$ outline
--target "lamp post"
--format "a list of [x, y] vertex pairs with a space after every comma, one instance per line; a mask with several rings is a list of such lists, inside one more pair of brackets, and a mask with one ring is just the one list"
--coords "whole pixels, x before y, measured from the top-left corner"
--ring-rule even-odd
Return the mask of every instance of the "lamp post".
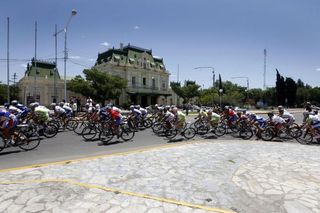
[[246, 79], [247, 85], [247, 97], [246, 98], [248, 102], [249, 98], [249, 77], [243, 76], [239, 77], [232, 77], [232, 79]]
[[222, 99], [223, 89], [219, 89], [219, 98], [220, 106], [220, 110], [222, 110]]
[[[66, 64], [68, 56], [67, 53], [67, 33], [69, 25], [73, 16], [75, 16], [77, 13], [77, 11], [73, 9], [71, 12], [71, 15], [65, 27], [66, 28], [64, 28], [57, 32], [57, 26], [55, 29], [55, 35], [54, 33], [55, 39], [55, 56], [56, 70], [57, 72], [57, 35], [61, 33], [62, 32], [64, 32], [64, 36], [65, 40], [64, 45], [64, 100], [67, 101], [67, 92], [66, 75]], [[56, 76], [56, 71], [55, 73], [54, 78], [55, 88], [54, 95], [56, 99], [56, 79], [55, 81]]]
[[[213, 77], [212, 79], [213, 81], [212, 85], [214, 90], [215, 82], [215, 71], [213, 67], [208, 66], [206, 67], [196, 67], [193, 69], [212, 69], [212, 73]], [[213, 92], [213, 97], [211, 98], [213, 98], [212, 102], [212, 106], [214, 106], [214, 94]]]

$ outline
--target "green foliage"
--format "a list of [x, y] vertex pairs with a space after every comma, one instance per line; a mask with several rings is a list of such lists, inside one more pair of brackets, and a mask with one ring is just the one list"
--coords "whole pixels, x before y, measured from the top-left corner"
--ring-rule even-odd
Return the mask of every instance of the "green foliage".
[[118, 98], [121, 93], [123, 89], [125, 89], [127, 85], [127, 81], [119, 76], [115, 76], [108, 74], [104, 72], [101, 72], [95, 69], [87, 69], [82, 72], [86, 75], [84, 80], [81, 76], [76, 76], [76, 78], [72, 80], [68, 83], [68, 89], [75, 92], [79, 93], [85, 96], [89, 96], [95, 100], [99, 102], [104, 103], [105, 100]]
[[296, 105], [296, 99], [297, 85], [295, 81], [291, 78], [286, 78], [285, 84], [286, 88], [286, 92], [287, 104], [288, 106], [292, 107]]
[[195, 81], [185, 81], [184, 85], [182, 87], [181, 84], [178, 82], [171, 82], [170, 84], [171, 88], [176, 94], [182, 98], [183, 98], [184, 102], [185, 103], [189, 102], [189, 100], [195, 97], [198, 97], [200, 94], [199, 90], [200, 86], [195, 83]]

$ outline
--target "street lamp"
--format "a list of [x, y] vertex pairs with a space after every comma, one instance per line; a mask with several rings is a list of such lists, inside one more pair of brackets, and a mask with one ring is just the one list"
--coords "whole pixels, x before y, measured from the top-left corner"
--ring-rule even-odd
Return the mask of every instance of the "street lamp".
[[223, 89], [219, 89], [219, 98], [220, 106], [220, 110], [222, 110], [222, 99]]
[[247, 102], [249, 99], [249, 77], [243, 76], [239, 77], [232, 77], [232, 79], [246, 79], [247, 83]]
[[[214, 90], [215, 82], [215, 71], [213, 67], [208, 67], [210, 66], [206, 67], [196, 67], [193, 69], [212, 69], [212, 74], [213, 76], [212, 81], [213, 79], [213, 84], [212, 85]], [[214, 106], [214, 92], [213, 95], [212, 106]]]
[[[64, 100], [67, 101], [67, 92], [66, 75], [66, 62], [68, 57], [67, 52], [67, 33], [69, 25], [73, 16], [74, 16], [78, 13], [77, 12], [75, 9], [72, 9], [70, 18], [69, 19], [65, 27], [66, 28], [64, 28], [57, 32], [57, 25], [55, 28], [55, 35], [54, 33], [55, 39], [55, 57], [56, 69], [57, 67], [57, 35], [61, 33], [62, 32], [64, 32], [65, 36], [64, 51]], [[56, 97], [56, 73], [55, 71], [54, 80], [54, 93], [55, 99]]]

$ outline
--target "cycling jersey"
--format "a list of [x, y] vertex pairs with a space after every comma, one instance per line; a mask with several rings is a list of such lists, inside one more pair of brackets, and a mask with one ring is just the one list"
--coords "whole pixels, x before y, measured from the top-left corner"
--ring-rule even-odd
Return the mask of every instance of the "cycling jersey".
[[143, 108], [138, 109], [141, 111], [142, 115], [142, 116], [146, 116], [147, 114], [147, 110]]
[[184, 123], [186, 119], [186, 115], [182, 112], [181, 111], [177, 111], [177, 115], [178, 121], [179, 122], [183, 123], [182, 122]]
[[11, 112], [1, 111], [0, 114], [0, 122], [1, 128], [8, 129], [14, 128], [18, 123], [18, 121], [15, 115], [10, 113]]
[[281, 117], [276, 115], [273, 115], [271, 119], [271, 120], [275, 125], [279, 124], [283, 124], [287, 122]]
[[114, 110], [111, 109], [109, 112], [113, 120], [114, 118], [115, 122], [115, 125], [118, 126], [121, 124], [122, 116], [118, 111]]
[[165, 121], [169, 122], [173, 121], [175, 117], [174, 114], [169, 111], [166, 112], [164, 118], [165, 116]]
[[289, 125], [292, 125], [293, 124], [295, 120], [294, 116], [290, 113], [288, 111], [284, 110], [283, 114], [279, 116], [285, 119]]
[[64, 114], [65, 113], [66, 113], [65, 109], [63, 109], [63, 108], [59, 106], [55, 106], [55, 112], [59, 114], [60, 115]]

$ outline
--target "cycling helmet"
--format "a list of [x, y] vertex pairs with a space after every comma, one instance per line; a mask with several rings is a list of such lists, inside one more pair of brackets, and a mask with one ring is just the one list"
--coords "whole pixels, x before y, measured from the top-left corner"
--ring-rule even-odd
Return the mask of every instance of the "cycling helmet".
[[15, 106], [18, 104], [18, 101], [16, 100], [12, 100], [11, 103], [14, 107]]
[[175, 113], [177, 113], [177, 108], [175, 106], [173, 109], [172, 107], [172, 112]]
[[50, 103], [52, 104], [49, 106], [54, 106], [54, 107], [58, 104], [54, 103]]
[[275, 114], [271, 111], [267, 113], [269, 117], [270, 116], [273, 116]]
[[65, 106], [64, 105], [64, 102], [60, 102], [59, 105], [61, 107]]
[[40, 105], [39, 104], [38, 102], [33, 102], [35, 103], [32, 103], [29, 105], [32, 110], [33, 110]]
[[132, 105], [130, 105], [129, 109], [130, 107], [130, 110], [133, 110], [135, 107]]
[[280, 111], [284, 110], [284, 108], [281, 104], [280, 106], [279, 104], [278, 109]]

